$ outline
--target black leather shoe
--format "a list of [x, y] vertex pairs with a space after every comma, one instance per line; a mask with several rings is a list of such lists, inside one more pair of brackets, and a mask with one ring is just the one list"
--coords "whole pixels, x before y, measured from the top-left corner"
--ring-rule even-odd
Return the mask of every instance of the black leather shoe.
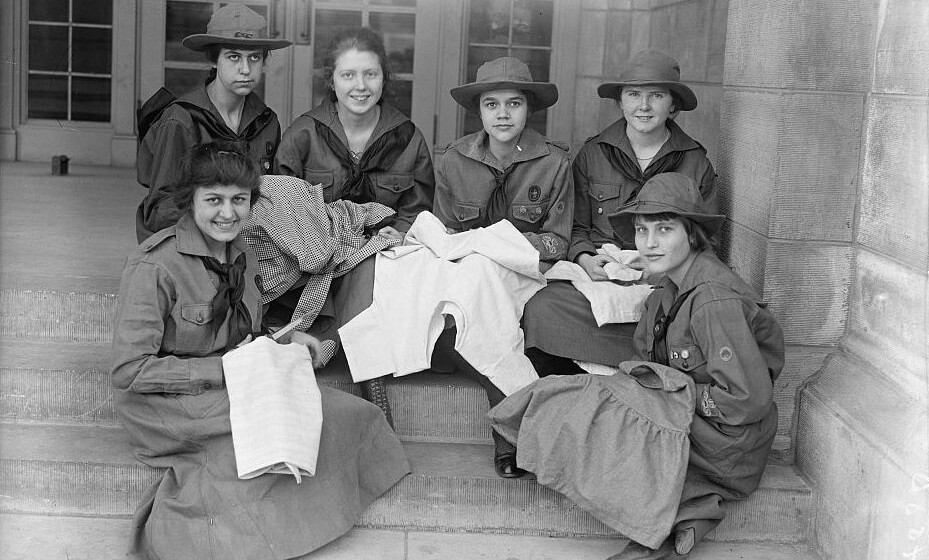
[[503, 478], [518, 478], [527, 474], [527, 471], [518, 467], [516, 461], [516, 456], [515, 452], [504, 452], [502, 453], [495, 453], [494, 460], [494, 464], [497, 475]]

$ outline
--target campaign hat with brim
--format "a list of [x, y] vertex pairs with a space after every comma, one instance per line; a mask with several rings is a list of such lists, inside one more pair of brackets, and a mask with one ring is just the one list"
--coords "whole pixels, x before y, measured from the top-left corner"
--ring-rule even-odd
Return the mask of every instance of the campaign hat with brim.
[[519, 90], [525, 92], [532, 112], [541, 111], [555, 104], [558, 99], [558, 90], [555, 84], [548, 82], [534, 82], [529, 69], [525, 63], [515, 57], [501, 57], [484, 63], [478, 68], [475, 82], [470, 83], [452, 88], [450, 92], [455, 101], [468, 110], [475, 113], [479, 113], [479, 103], [480, 95], [488, 91], [505, 90]]
[[635, 54], [628, 62], [626, 67], [620, 75], [619, 81], [602, 83], [597, 89], [598, 95], [603, 98], [619, 99], [623, 88], [629, 86], [644, 86], [648, 85], [664, 87], [676, 94], [681, 106], [677, 108], [683, 111], [689, 111], [697, 108], [697, 98], [693, 91], [685, 84], [680, 81], [680, 66], [675, 59], [663, 53], [657, 51], [647, 50]]
[[210, 45], [218, 44], [241, 47], [256, 50], [264, 48], [271, 50], [283, 48], [292, 45], [290, 41], [279, 39], [272, 39], [267, 36], [267, 22], [265, 18], [245, 5], [237, 3], [231, 3], [215, 11], [209, 21], [206, 33], [189, 35], [182, 40], [182, 46], [195, 51], [203, 51]]
[[700, 224], [710, 236], [717, 234], [725, 219], [725, 215], [710, 212], [694, 181], [689, 177], [680, 173], [661, 173], [648, 180], [639, 191], [635, 201], [625, 205], [616, 212], [607, 216], [615, 231], [628, 231], [636, 215], [641, 215], [671, 213], [688, 218]]

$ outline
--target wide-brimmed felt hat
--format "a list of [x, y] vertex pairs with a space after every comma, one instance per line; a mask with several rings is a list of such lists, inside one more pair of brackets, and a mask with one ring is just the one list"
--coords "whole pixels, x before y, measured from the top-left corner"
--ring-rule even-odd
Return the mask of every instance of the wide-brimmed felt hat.
[[693, 91], [685, 84], [681, 82], [680, 66], [675, 59], [661, 52], [652, 50], [645, 50], [637, 53], [631, 57], [617, 82], [607, 82], [600, 85], [597, 90], [599, 96], [603, 98], [619, 99], [623, 86], [641, 86], [650, 85], [664, 87], [675, 93], [680, 103], [679, 109], [683, 111], [689, 111], [697, 108], [697, 98]]
[[530, 70], [525, 63], [515, 57], [502, 57], [484, 63], [478, 68], [474, 82], [452, 88], [450, 92], [453, 98], [466, 109], [479, 114], [479, 98], [481, 94], [490, 91], [511, 89], [525, 91], [531, 111], [535, 112], [546, 109], [556, 103], [558, 99], [558, 92], [557, 87], [554, 83], [533, 81]]
[[267, 36], [267, 22], [265, 18], [253, 10], [242, 4], [236, 3], [230, 3], [215, 11], [208, 22], [206, 33], [189, 35], [182, 40], [182, 45], [191, 50], [202, 51], [212, 44], [233, 45], [256, 50], [263, 48], [273, 50], [290, 46], [292, 42], [281, 39], [272, 39]]
[[703, 199], [695, 182], [684, 174], [671, 172], [655, 175], [642, 186], [634, 202], [625, 205], [616, 212], [607, 216], [615, 231], [628, 231], [628, 226], [636, 215], [669, 213], [688, 218], [702, 225], [709, 235], [716, 235], [725, 220], [724, 215], [711, 212]]

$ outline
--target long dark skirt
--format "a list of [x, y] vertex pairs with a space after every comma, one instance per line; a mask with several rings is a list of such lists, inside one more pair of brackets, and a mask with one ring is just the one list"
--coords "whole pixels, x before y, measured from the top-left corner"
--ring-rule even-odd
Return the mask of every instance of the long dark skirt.
[[143, 497], [134, 518], [132, 550], [139, 558], [168, 560], [231, 559], [286, 559], [304, 555], [330, 542], [351, 529], [364, 508], [411, 471], [403, 447], [377, 407], [347, 393], [321, 386], [323, 425], [316, 474], [298, 484], [292, 475], [266, 474], [246, 481], [237, 478], [229, 416], [229, 400], [225, 389], [210, 390], [196, 396], [117, 392], [119, 418], [129, 433], [136, 457], [147, 466], [167, 469], [161, 479]]
[[637, 323], [608, 324], [598, 328], [591, 309], [590, 302], [568, 282], [557, 281], [550, 283], [531, 298], [526, 305], [522, 321], [526, 348], [536, 348], [553, 355], [578, 360], [610, 365], [617, 365], [623, 361], [632, 359], [632, 339]]

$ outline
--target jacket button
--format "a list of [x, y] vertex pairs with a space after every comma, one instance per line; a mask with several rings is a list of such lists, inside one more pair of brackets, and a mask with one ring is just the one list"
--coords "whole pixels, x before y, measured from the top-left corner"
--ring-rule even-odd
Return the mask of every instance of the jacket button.
[[681, 358], [685, 359], [689, 358], [689, 354], [688, 350], [683, 350], [680, 354]]
[[198, 314], [196, 321], [198, 324], [202, 324], [203, 322], [203, 318], [202, 314]]
[[599, 199], [597, 200], [603, 200], [603, 195], [604, 194], [600, 193], [597, 198]]
[[210, 390], [212, 387], [211, 383], [207, 382], [203, 384], [203, 389], [206, 390]]
[[600, 207], [597, 209], [597, 213], [599, 214], [603, 214], [603, 209], [604, 208]]
[[656, 334], [660, 332], [660, 326], [656, 325], [654, 328], [654, 331]]

